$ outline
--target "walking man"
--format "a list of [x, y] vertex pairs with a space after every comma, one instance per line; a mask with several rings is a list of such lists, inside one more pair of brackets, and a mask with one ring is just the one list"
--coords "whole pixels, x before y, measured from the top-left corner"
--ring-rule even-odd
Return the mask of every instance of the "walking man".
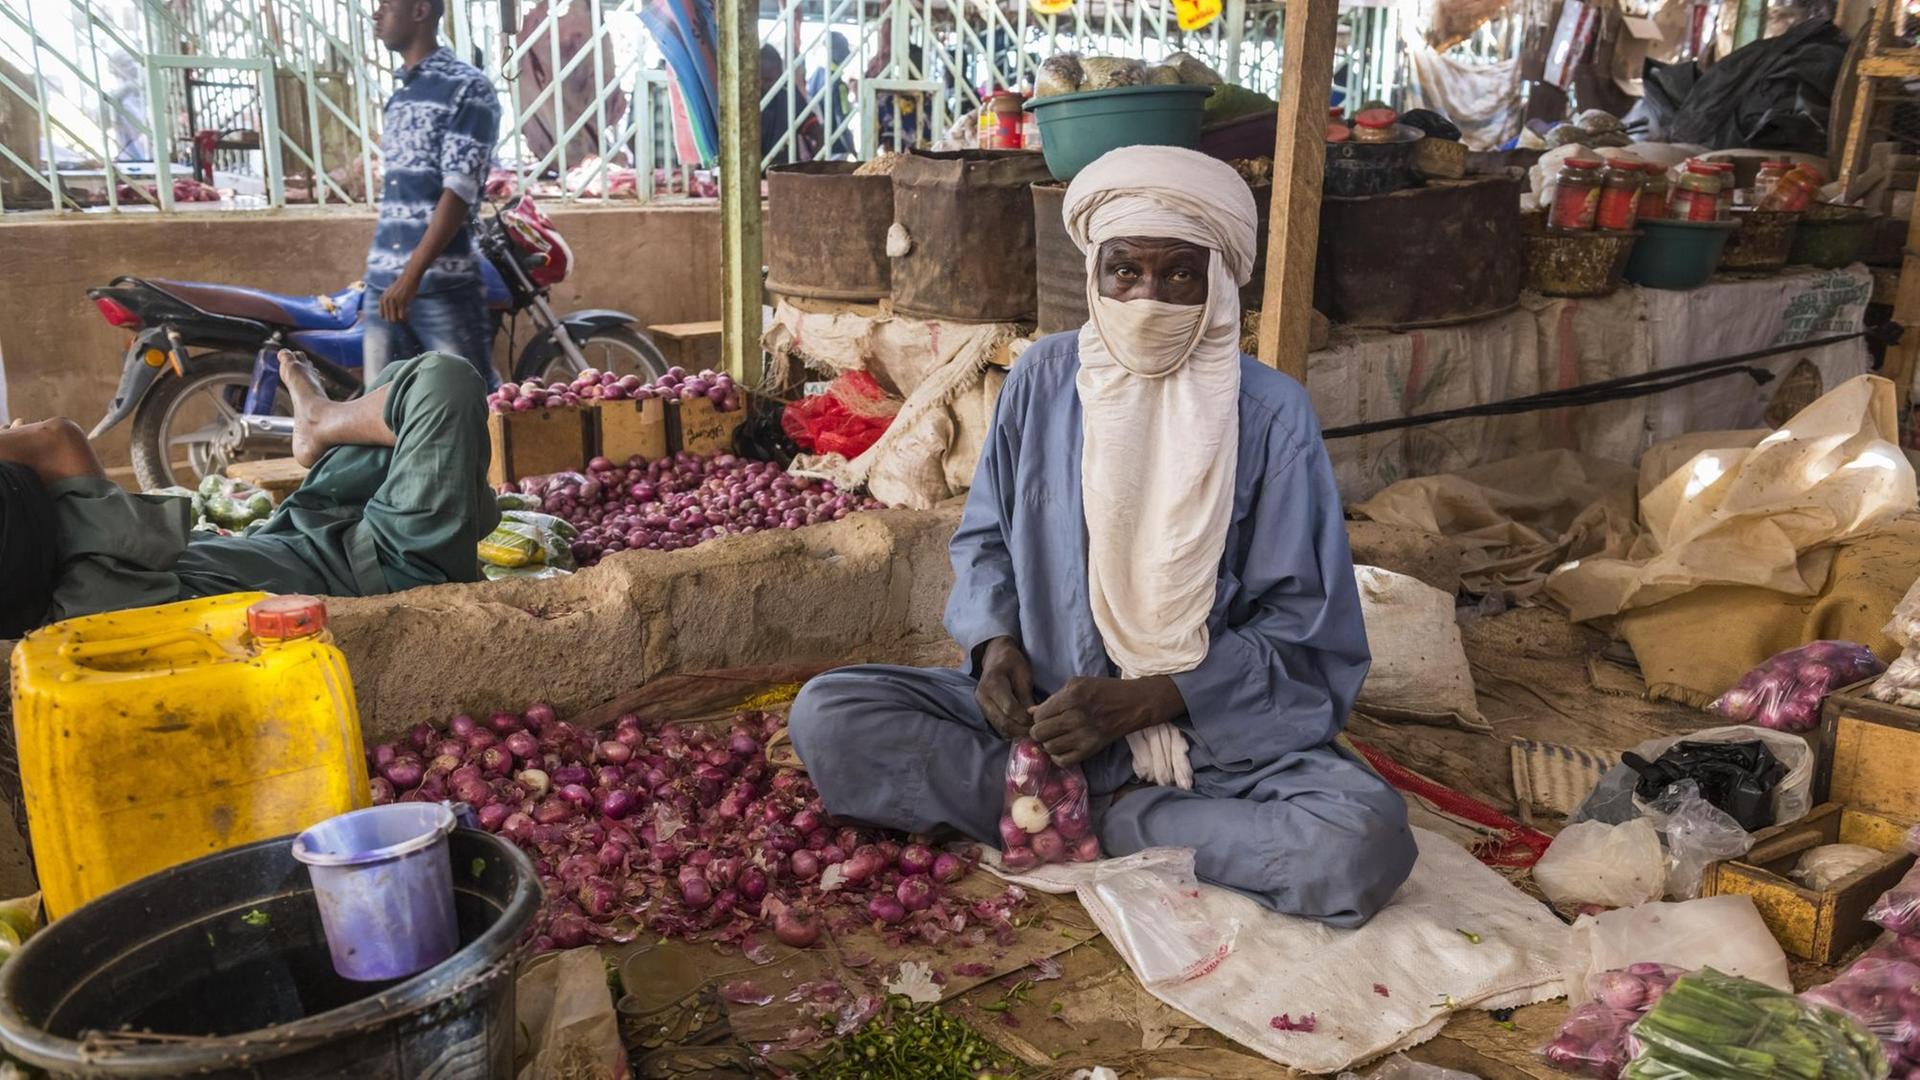
[[474, 364], [491, 390], [499, 381], [491, 361], [491, 339], [472, 227], [498, 134], [501, 113], [493, 85], [480, 70], [455, 58], [438, 40], [437, 27], [444, 13], [444, 0], [380, 0], [374, 10], [375, 35], [402, 58], [398, 86], [384, 107], [381, 140], [382, 182], [376, 233], [364, 276], [368, 290], [364, 347], [365, 380], [370, 386], [387, 364], [431, 350], [458, 356]]

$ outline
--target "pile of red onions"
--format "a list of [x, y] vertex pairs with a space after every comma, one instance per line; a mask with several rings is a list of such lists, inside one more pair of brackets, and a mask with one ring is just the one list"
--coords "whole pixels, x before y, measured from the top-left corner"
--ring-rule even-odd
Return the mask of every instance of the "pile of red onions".
[[948, 896], [946, 888], [969, 873], [975, 860], [831, 820], [806, 776], [770, 765], [763, 741], [781, 725], [777, 716], [740, 713], [724, 732], [620, 717], [610, 732], [588, 732], [558, 719], [550, 706], [536, 704], [521, 714], [498, 712], [483, 721], [458, 714], [443, 729], [418, 723], [403, 740], [370, 748], [374, 802], [456, 800], [472, 805], [481, 827], [515, 842], [534, 860], [548, 901], [535, 930], [535, 949], [571, 948], [597, 940], [625, 941], [641, 931], [676, 938], [705, 937], [744, 944], [751, 958], [762, 946], [750, 938], [761, 927], [792, 947], [812, 946], [824, 927], [837, 932], [872, 922], [885, 931], [890, 944], [1010, 941], [1013, 931], [1009, 912], [1023, 894], [1012, 889], [989, 901]]
[[844, 518], [850, 512], [881, 507], [878, 501], [842, 492], [829, 482], [788, 475], [776, 464], [724, 454], [702, 457], [684, 452], [649, 462], [634, 456], [623, 467], [601, 456], [590, 461], [586, 473], [562, 473], [520, 481], [519, 492], [539, 497], [543, 511], [566, 519], [580, 529], [572, 544], [574, 560], [581, 566], [594, 565], [605, 555], [628, 549], [679, 550], [724, 535], [800, 527]]
[[707, 370], [691, 375], [677, 365], [650, 383], [633, 374], [623, 375], [588, 368], [569, 382], [548, 383], [538, 376], [519, 383], [506, 383], [487, 397], [490, 410], [496, 413], [576, 406], [594, 400], [640, 400], [653, 399], [687, 401], [703, 397], [718, 411], [736, 411], [742, 407], [742, 392], [730, 375]]

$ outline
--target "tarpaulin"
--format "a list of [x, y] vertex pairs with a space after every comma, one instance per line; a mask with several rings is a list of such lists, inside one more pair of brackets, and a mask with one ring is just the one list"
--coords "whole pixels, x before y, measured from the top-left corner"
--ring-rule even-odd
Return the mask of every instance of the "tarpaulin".
[[1695, 61], [1668, 65], [1649, 60], [1643, 71], [1644, 100], [1631, 119], [1647, 121], [1643, 137], [1700, 143], [1716, 149], [1743, 148], [1794, 150], [1821, 155], [1827, 154], [1831, 103], [1847, 47], [1847, 36], [1829, 20], [1808, 20], [1779, 36], [1750, 43], [1703, 71]]

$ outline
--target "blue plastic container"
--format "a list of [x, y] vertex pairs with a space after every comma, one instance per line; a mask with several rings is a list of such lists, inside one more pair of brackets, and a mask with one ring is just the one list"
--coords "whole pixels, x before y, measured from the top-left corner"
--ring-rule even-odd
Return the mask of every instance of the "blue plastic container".
[[447, 838], [457, 823], [449, 807], [436, 803], [394, 803], [339, 815], [299, 834], [292, 847], [293, 857], [308, 867], [335, 971], [345, 979], [368, 981], [401, 979], [436, 966], [457, 951], [459, 939]]

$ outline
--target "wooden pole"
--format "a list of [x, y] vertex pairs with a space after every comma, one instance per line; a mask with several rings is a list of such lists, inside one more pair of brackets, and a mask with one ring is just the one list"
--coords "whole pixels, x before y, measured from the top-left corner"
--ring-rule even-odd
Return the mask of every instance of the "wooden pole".
[[723, 221], [722, 247], [723, 293], [722, 330], [722, 363], [734, 379], [757, 381], [762, 329], [762, 228], [758, 0], [719, 0], [720, 175], [719, 180]]
[[1338, 13], [1338, 0], [1289, 0], [1285, 10], [1282, 82], [1277, 124], [1267, 268], [1259, 336], [1259, 359], [1305, 383], [1321, 195], [1325, 161], [1325, 139]]

